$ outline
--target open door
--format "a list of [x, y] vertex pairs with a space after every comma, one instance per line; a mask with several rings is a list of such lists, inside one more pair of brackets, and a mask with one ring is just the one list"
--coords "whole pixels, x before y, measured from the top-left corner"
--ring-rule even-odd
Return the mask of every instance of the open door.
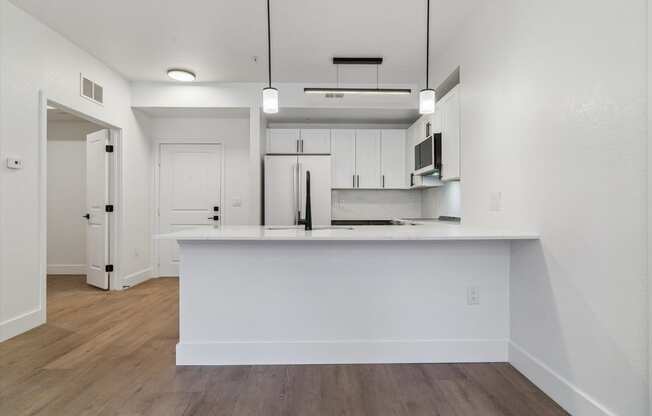
[[109, 164], [107, 148], [109, 141], [109, 131], [105, 129], [87, 135], [86, 158], [86, 186], [87, 212], [86, 217], [88, 221], [86, 235], [87, 255], [87, 284], [106, 290], [109, 289], [109, 250], [109, 230], [107, 205], [109, 201]]

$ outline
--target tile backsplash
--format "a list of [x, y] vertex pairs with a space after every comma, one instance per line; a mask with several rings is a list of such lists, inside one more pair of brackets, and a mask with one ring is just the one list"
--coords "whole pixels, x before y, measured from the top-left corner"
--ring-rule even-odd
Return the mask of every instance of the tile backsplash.
[[422, 203], [421, 198], [421, 192], [410, 190], [360, 190], [332, 190], [332, 218], [337, 220], [366, 219], [416, 218], [421, 216]]
[[436, 218], [443, 215], [461, 217], [461, 187], [460, 182], [448, 182], [442, 187], [419, 190], [363, 190], [359, 189], [351, 190], [333, 190], [331, 195], [332, 201], [332, 218], [336, 220], [374, 220], [398, 218]]

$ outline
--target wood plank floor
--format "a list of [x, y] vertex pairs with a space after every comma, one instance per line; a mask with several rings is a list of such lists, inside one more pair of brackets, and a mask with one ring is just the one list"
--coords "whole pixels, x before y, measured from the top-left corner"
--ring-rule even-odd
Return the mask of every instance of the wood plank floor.
[[541, 415], [567, 415], [562, 409], [508, 364], [369, 365], [186, 367], [175, 367], [174, 350], [178, 337], [178, 280], [170, 277], [150, 281], [123, 292], [103, 292], [85, 285], [82, 277], [57, 277], [48, 281], [48, 324], [0, 344], [0, 415], [130, 415], [374, 415], [534, 416]]

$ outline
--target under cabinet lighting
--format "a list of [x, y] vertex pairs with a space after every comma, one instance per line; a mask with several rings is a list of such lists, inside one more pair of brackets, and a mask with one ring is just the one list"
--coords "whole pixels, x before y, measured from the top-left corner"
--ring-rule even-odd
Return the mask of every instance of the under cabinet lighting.
[[167, 74], [171, 79], [182, 82], [191, 82], [196, 80], [196, 75], [192, 72], [188, 70], [176, 68], [167, 70]]

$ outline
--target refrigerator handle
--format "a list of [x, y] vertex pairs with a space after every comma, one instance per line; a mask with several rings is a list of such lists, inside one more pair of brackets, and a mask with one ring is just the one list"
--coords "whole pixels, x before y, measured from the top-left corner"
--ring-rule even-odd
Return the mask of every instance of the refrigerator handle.
[[297, 224], [300, 224], [301, 220], [301, 197], [302, 193], [301, 172], [301, 163], [298, 163], [297, 166], [298, 185], [297, 200], [297, 204], [298, 220]]
[[298, 168], [297, 170], [298, 164], [297, 166], [296, 164], [292, 166], [292, 175], [293, 173], [292, 182], [292, 193], [294, 208], [294, 225], [298, 225], [298, 221], [296, 205], [297, 196], [297, 187], [298, 183], [297, 174]]

